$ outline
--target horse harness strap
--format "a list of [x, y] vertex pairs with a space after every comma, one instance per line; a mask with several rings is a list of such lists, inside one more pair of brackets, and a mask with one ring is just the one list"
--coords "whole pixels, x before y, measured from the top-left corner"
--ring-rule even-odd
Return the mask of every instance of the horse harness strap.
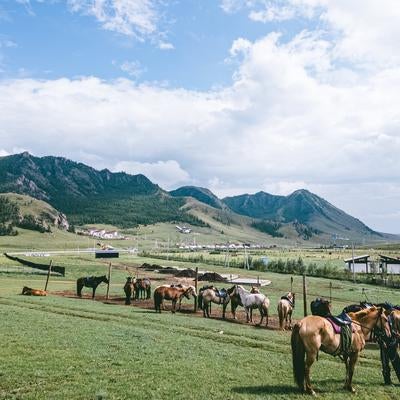
[[352, 343], [352, 328], [351, 324], [349, 325], [345, 325], [341, 326], [340, 339], [340, 340], [339, 344], [337, 348], [332, 354], [334, 356], [339, 356], [343, 361], [345, 357], [347, 357], [350, 352]]

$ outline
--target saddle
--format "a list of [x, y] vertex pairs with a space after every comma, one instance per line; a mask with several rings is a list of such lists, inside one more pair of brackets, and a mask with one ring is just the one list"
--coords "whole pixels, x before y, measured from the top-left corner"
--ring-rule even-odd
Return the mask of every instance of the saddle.
[[326, 317], [326, 318], [331, 324], [336, 334], [340, 334], [342, 330], [342, 326], [343, 327], [351, 326], [352, 322], [351, 318], [344, 312], [343, 312], [337, 316], [333, 316], [331, 315]]
[[215, 287], [215, 292], [217, 296], [223, 299], [227, 297], [228, 295], [227, 290], [225, 288], [221, 289], [216, 289]]
[[351, 325], [352, 321], [350, 317], [343, 311], [342, 313], [337, 316], [333, 316], [331, 313], [329, 301], [321, 298], [318, 298], [311, 303], [311, 310], [313, 315], [320, 316], [327, 319], [331, 324], [336, 334], [340, 334], [342, 330], [342, 327], [346, 327]]

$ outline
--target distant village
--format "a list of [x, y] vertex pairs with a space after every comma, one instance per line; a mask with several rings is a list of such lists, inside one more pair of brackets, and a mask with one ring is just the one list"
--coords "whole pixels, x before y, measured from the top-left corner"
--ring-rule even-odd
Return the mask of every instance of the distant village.
[[117, 230], [108, 231], [104, 229], [93, 228], [89, 228], [87, 229], [82, 229], [77, 232], [78, 235], [89, 236], [94, 238], [111, 240], [115, 239], [116, 240], [125, 240], [129, 238], [116, 231]]

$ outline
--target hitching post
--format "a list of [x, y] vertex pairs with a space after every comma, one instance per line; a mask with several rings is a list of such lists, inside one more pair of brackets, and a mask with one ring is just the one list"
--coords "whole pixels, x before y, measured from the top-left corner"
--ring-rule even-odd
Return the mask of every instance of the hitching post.
[[306, 280], [306, 276], [304, 272], [303, 277], [303, 297], [304, 313], [304, 317], [308, 316], [307, 315], [307, 295]]
[[108, 274], [108, 280], [109, 282], [107, 287], [106, 298], [108, 301], [109, 297], [109, 292], [111, 280], [112, 263], [110, 261], [109, 265]]
[[[198, 293], [198, 267], [196, 267], [195, 270], [195, 288], [197, 295]], [[197, 312], [197, 300], [198, 299], [194, 298], [194, 312]]]
[[51, 260], [49, 265], [46, 281], [44, 291], [47, 291], [48, 284], [51, 272], [52, 266], [52, 260]]

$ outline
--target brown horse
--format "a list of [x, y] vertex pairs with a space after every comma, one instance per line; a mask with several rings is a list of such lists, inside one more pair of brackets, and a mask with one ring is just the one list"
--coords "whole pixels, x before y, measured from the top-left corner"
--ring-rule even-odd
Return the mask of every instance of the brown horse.
[[141, 300], [146, 299], [150, 299], [151, 295], [151, 282], [149, 278], [139, 278], [141, 279], [136, 279], [135, 286], [136, 296], [136, 300], [141, 299]]
[[[277, 307], [279, 318], [279, 325], [281, 330], [291, 329], [292, 321], [292, 315], [295, 305], [295, 294], [289, 291], [286, 295], [282, 296], [278, 303]], [[283, 325], [285, 321], [285, 326]]]
[[47, 292], [43, 290], [39, 289], [35, 289], [24, 286], [22, 290], [22, 295], [40, 296], [47, 296]]
[[131, 304], [131, 300], [136, 298], [136, 296], [135, 283], [136, 279], [131, 277], [126, 277], [127, 280], [124, 286], [124, 290], [126, 298], [125, 299], [125, 303], [126, 305], [130, 305]]
[[312, 365], [318, 357], [319, 350], [332, 355], [340, 355], [346, 366], [346, 376], [344, 388], [354, 393], [355, 391], [352, 385], [352, 381], [355, 365], [358, 359], [360, 351], [365, 347], [365, 340], [370, 336], [371, 332], [378, 333], [384, 331], [388, 333], [389, 331], [388, 321], [383, 308], [379, 307], [373, 307], [354, 313], [348, 313], [352, 320], [352, 330], [351, 345], [348, 352], [340, 354], [340, 334], [335, 334], [332, 324], [325, 318], [314, 315], [305, 317], [298, 323], [294, 326], [291, 337], [291, 341], [294, 377], [297, 384], [301, 391], [310, 394], [315, 395], [310, 379], [310, 370]]
[[183, 287], [173, 287], [164, 285], [156, 288], [153, 294], [155, 311], [161, 313], [161, 309], [163, 305], [164, 300], [172, 300], [172, 307], [171, 312], [175, 313], [176, 309], [176, 305], [179, 300], [179, 304], [184, 296], [189, 300], [191, 295], [196, 299], [197, 295], [195, 288], [193, 286]]

